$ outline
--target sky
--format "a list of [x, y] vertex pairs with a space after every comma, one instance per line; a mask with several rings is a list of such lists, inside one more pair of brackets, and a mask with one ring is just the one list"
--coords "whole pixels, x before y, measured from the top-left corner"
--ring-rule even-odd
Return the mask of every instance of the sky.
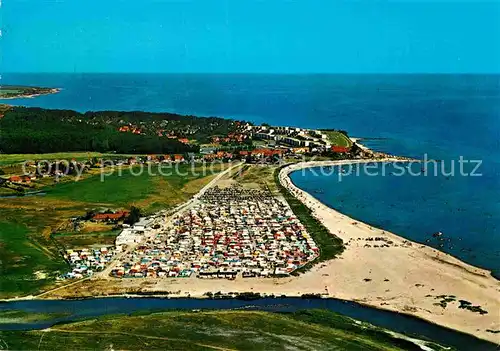
[[169, 0], [3, 0], [0, 11], [2, 34], [0, 41], [0, 72], [164, 72], [183, 73], [187, 72], [210, 73], [500, 73], [500, 1], [449, 1], [367, 0], [351, 1], [329, 0], [298, 0], [294, 1], [274, 0]]

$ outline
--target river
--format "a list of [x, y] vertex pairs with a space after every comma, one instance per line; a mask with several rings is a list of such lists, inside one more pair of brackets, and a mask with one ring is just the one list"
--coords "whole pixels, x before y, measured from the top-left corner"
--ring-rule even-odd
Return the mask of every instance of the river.
[[230, 299], [149, 298], [145, 297], [117, 298], [101, 298], [78, 300], [24, 300], [0, 303], [0, 311], [15, 310], [33, 313], [66, 313], [66, 316], [34, 323], [12, 323], [0, 324], [0, 330], [30, 330], [47, 328], [57, 323], [72, 321], [85, 318], [116, 314], [128, 314], [140, 311], [211, 309], [227, 310], [232, 309], [242, 309], [278, 312], [290, 312], [300, 309], [326, 309], [381, 327], [417, 338], [426, 338], [444, 345], [452, 346], [462, 350], [496, 350], [496, 345], [465, 334], [455, 331], [406, 315], [368, 307], [352, 302], [335, 299], [272, 298], [263, 298], [251, 301]]

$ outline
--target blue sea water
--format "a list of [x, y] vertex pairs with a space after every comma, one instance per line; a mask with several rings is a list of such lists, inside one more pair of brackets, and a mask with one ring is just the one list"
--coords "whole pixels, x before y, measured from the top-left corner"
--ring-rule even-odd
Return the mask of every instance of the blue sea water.
[[[31, 99], [6, 100], [13, 104], [77, 110], [129, 110], [164, 111], [205, 116], [217, 116], [249, 120], [253, 122], [307, 127], [346, 129], [351, 136], [365, 137], [364, 144], [377, 150], [419, 158], [426, 154], [430, 158], [444, 160], [447, 171], [461, 156], [469, 160], [481, 160], [480, 177], [448, 176], [431, 176], [431, 170], [419, 176], [383, 176], [373, 177], [364, 175], [345, 177], [339, 183], [337, 175], [314, 176], [311, 171], [293, 173], [293, 181], [328, 205], [358, 219], [394, 232], [413, 240], [429, 244], [471, 263], [489, 269], [500, 276], [500, 161], [498, 157], [500, 148], [500, 75], [222, 75], [198, 74], [177, 75], [165, 74], [4, 74], [0, 83], [55, 87], [63, 89], [60, 93]], [[443, 232], [443, 241], [432, 238], [431, 234], [438, 231]]]

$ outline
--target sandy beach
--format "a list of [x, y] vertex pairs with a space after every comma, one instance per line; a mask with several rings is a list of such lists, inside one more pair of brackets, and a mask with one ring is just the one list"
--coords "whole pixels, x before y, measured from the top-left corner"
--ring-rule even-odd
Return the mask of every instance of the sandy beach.
[[[394, 234], [368, 225], [333, 210], [293, 184], [288, 176], [291, 172], [305, 168], [367, 162], [372, 160], [352, 160], [346, 161], [323, 161], [298, 163], [282, 169], [279, 176], [280, 182], [313, 211], [313, 215], [333, 233], [343, 240], [346, 248], [338, 258], [315, 265], [313, 269], [297, 277], [279, 278], [257, 278], [237, 279], [232, 281], [221, 279], [207, 280], [194, 278], [168, 279], [144, 278], [134, 279], [94, 278], [65, 289], [59, 289], [44, 295], [43, 298], [57, 298], [101, 296], [124, 293], [145, 292], [170, 292], [170, 296], [189, 297], [203, 297], [206, 292], [258, 292], [262, 294], [297, 296], [307, 293], [321, 294], [325, 297], [333, 297], [354, 301], [374, 307], [416, 316], [431, 322], [473, 335], [493, 342], [500, 343], [500, 322], [500, 282], [491, 276], [489, 271], [472, 266], [444, 253], [424, 245], [412, 242]], [[483, 314], [460, 307], [460, 299], [487, 312]], [[388, 158], [376, 161], [400, 161], [399, 158]]]

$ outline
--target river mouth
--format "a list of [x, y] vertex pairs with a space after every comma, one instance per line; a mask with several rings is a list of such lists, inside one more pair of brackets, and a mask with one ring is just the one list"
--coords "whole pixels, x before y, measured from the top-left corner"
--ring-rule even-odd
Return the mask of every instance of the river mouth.
[[420, 319], [402, 314], [372, 308], [353, 302], [330, 298], [326, 299], [284, 298], [261, 298], [253, 300], [225, 299], [162, 298], [138, 297], [126, 298], [118, 297], [96, 298], [81, 300], [26, 300], [0, 303], [0, 312], [11, 311], [22, 311], [28, 313], [58, 314], [63, 317], [49, 318], [38, 322], [16, 323], [0, 323], [0, 330], [35, 330], [48, 328], [57, 324], [109, 315], [130, 314], [140, 312], [156, 312], [170, 310], [253, 310], [271, 312], [292, 312], [305, 309], [325, 309], [368, 323], [415, 338], [426, 339], [461, 349], [496, 350], [496, 345], [467, 334], [462, 333], [430, 323]]

